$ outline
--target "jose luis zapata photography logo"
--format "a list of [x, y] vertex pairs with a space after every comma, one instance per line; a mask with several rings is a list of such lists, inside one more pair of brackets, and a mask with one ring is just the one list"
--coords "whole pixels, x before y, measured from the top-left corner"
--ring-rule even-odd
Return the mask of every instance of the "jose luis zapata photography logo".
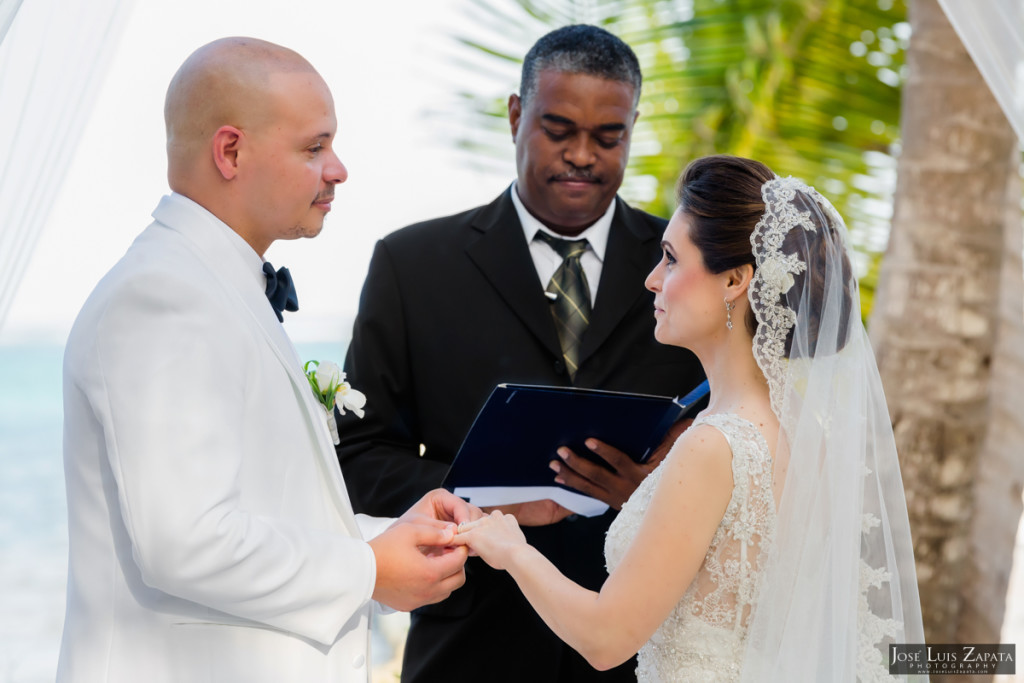
[[1015, 674], [1015, 644], [890, 644], [889, 649], [890, 674], [973, 674], [984, 675]]

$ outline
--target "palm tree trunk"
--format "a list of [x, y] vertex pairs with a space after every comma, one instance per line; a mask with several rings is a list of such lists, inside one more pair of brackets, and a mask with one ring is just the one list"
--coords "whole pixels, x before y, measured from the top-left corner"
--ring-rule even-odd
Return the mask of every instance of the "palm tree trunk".
[[[1017, 196], [1017, 202], [1007, 206], [995, 350], [993, 360], [987, 434], [980, 454], [974, 482], [974, 512], [970, 530], [966, 571], [960, 589], [963, 605], [957, 626], [956, 641], [967, 643], [1000, 643], [1000, 633], [1004, 620], [1008, 584], [1019, 523], [1024, 507], [1021, 496], [1024, 485], [1024, 459], [1020, 454], [1024, 441], [1024, 294], [1022, 290], [1022, 236], [1019, 198], [1021, 193], [1020, 179], [1015, 172], [1009, 180], [1008, 194]], [[1016, 572], [1024, 572], [1024, 567], [1017, 567]]]
[[871, 332], [888, 398], [902, 466], [915, 549], [927, 641], [934, 643], [998, 641], [1017, 525], [1021, 512], [1021, 484], [1024, 474], [1018, 448], [1024, 440], [1021, 413], [1024, 406], [1020, 190], [1017, 143], [1011, 128], [936, 0], [910, 0], [909, 12], [912, 28], [902, 100], [902, 141], [892, 229], [871, 321]]

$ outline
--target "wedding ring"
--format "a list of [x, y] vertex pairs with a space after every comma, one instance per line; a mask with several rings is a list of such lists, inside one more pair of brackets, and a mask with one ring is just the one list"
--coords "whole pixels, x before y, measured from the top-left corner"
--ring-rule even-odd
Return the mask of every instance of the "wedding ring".
[[462, 533], [471, 529], [479, 524], [485, 518], [481, 518], [474, 521], [466, 521], [459, 523], [456, 533]]

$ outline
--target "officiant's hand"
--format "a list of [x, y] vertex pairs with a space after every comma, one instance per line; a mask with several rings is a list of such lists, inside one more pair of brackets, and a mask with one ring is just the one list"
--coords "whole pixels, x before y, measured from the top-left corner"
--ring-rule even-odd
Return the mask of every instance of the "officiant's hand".
[[519, 526], [543, 526], [557, 523], [572, 514], [570, 510], [549, 499], [537, 501], [487, 507], [482, 508], [483, 512], [489, 514], [494, 511], [499, 511], [504, 514], [514, 516]]
[[632, 494], [640, 483], [665, 457], [678, 437], [692, 424], [692, 419], [685, 419], [674, 424], [659, 445], [645, 463], [639, 464], [623, 452], [597, 439], [587, 439], [585, 443], [589, 449], [612, 467], [613, 471], [576, 454], [565, 446], [557, 450], [560, 459], [551, 461], [551, 469], [556, 472], [555, 481], [604, 502], [617, 511]]

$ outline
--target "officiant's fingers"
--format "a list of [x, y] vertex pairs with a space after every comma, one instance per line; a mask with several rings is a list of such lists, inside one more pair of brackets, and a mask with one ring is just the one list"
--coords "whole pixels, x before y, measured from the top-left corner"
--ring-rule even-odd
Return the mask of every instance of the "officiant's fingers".
[[[591, 495], [590, 491], [596, 487], [600, 489], [605, 489], [616, 479], [616, 474], [605, 467], [580, 456], [568, 448], [563, 447], [557, 450], [558, 460], [553, 460], [551, 468], [559, 474], [555, 480], [560, 483], [576, 488], [582, 492]], [[579, 487], [586, 487], [587, 491]]]
[[[550, 466], [557, 474], [555, 481], [570, 487], [584, 494], [602, 501], [615, 509], [620, 509], [622, 504], [628, 499], [646, 472], [642, 472], [639, 476], [633, 471], [637, 466], [633, 463], [628, 471], [612, 472], [605, 467], [577, 455], [567, 448], [562, 447], [557, 452], [560, 460], [552, 461]], [[629, 460], [627, 456], [607, 445], [592, 439], [587, 443], [594, 442], [595, 446], [590, 448], [603, 457], [608, 454], [613, 460], [616, 453]], [[602, 447], [606, 448], [604, 455], [597, 451]], [[620, 469], [625, 469], [620, 462]]]
[[625, 453], [597, 439], [591, 438], [586, 440], [587, 447], [615, 469], [616, 475], [612, 481], [611, 486], [626, 491], [630, 494], [657, 465], [665, 456], [667, 449], [660, 452], [656, 450], [644, 463], [638, 463]]
[[590, 438], [585, 441], [587, 448], [597, 455], [611, 466], [617, 473], [622, 474], [636, 468], [637, 464], [630, 456], [618, 449], [595, 438]]

